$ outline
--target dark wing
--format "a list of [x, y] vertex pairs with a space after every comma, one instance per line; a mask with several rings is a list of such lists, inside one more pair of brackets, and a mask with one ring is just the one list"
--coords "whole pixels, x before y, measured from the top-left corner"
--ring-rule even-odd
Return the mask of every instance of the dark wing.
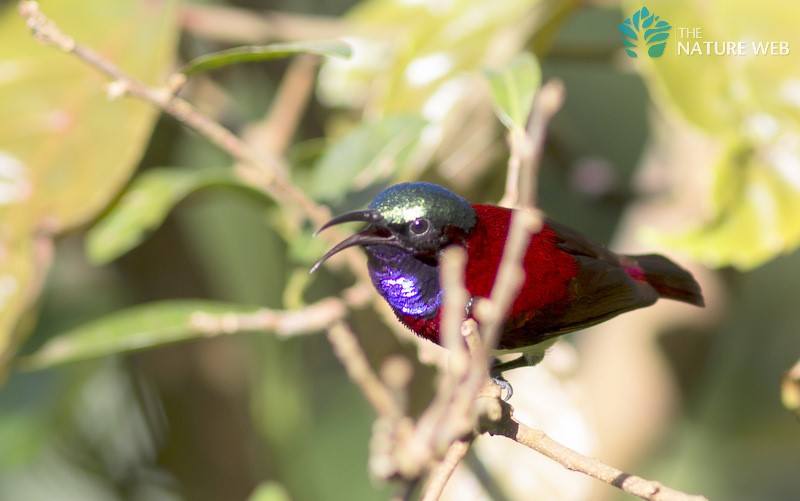
[[577, 262], [580, 271], [570, 280], [567, 296], [561, 302], [533, 312], [532, 316], [509, 326], [501, 344], [501, 348], [512, 349], [539, 343], [550, 338], [600, 323], [622, 313], [651, 305], [660, 297], [658, 291], [646, 282], [644, 274], [629, 273], [631, 267], [627, 258], [623, 258], [565, 225], [547, 219], [545, 223], [558, 237], [557, 247], [572, 256]]

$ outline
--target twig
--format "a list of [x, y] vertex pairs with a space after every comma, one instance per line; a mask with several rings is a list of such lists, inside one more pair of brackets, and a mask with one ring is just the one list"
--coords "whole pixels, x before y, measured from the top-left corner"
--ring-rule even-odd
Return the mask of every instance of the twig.
[[[445, 300], [442, 316], [441, 333], [443, 344], [456, 351], [455, 357], [451, 356], [451, 361], [456, 361], [456, 367], [451, 367], [448, 374], [443, 376], [434, 400], [420, 419], [417, 428], [451, 447], [456, 443], [461, 443], [461, 438], [478, 416], [499, 418], [499, 391], [495, 385], [490, 385], [488, 398], [478, 399], [482, 388], [490, 381], [488, 361], [491, 350], [497, 345], [507, 313], [516, 297], [525, 277], [522, 262], [532, 234], [541, 227], [541, 216], [532, 206], [527, 206], [515, 212], [494, 287], [489, 299], [479, 299], [473, 309], [475, 318], [481, 323], [481, 336], [477, 335], [477, 327], [473, 321], [463, 322], [461, 331], [468, 347], [470, 356], [464, 364], [458, 356], [459, 343], [454, 345], [455, 316], [464, 314], [460, 306], [464, 304], [463, 273], [465, 257], [462, 250], [449, 250], [442, 256], [441, 279]], [[531, 119], [530, 131], [521, 131], [523, 140], [512, 142], [512, 154], [509, 160], [509, 177], [535, 176], [538, 157], [533, 147], [542, 143], [547, 122], [560, 104], [551, 98], [536, 100], [531, 113], [545, 113], [541, 119]], [[431, 473], [437, 481], [429, 483], [424, 499], [436, 499], [463, 454], [451, 465], [443, 462]], [[434, 441], [418, 433], [417, 438], [424, 443], [427, 439], [435, 450]], [[517, 191], [505, 194], [518, 202], [521, 195]], [[513, 188], [522, 184], [519, 180], [510, 184]], [[533, 195], [527, 195], [531, 204], [535, 203]], [[549, 96], [553, 91], [549, 90], [544, 93]], [[543, 110], [544, 104], [551, 107]]]
[[447, 483], [458, 465], [466, 455], [472, 442], [471, 440], [460, 440], [454, 442], [450, 447], [439, 465], [435, 468], [430, 476], [421, 501], [437, 501], [441, 496]]
[[152, 87], [134, 78], [90, 48], [80, 44], [60, 30], [56, 25], [39, 10], [38, 1], [21, 1], [18, 10], [38, 41], [74, 55], [95, 69], [111, 78], [115, 96], [123, 94], [134, 96], [153, 105], [198, 132], [239, 161], [258, 169], [260, 173], [261, 187], [274, 198], [300, 210], [314, 225], [321, 226], [331, 217], [328, 209], [315, 203], [280, 173], [286, 171], [283, 161], [280, 157], [267, 153], [257, 154], [232, 132], [200, 111], [188, 102], [172, 94], [168, 89]]
[[261, 121], [248, 125], [244, 134], [245, 141], [258, 151], [265, 151], [276, 154], [281, 154], [287, 150], [295, 134], [299, 123], [311, 97], [314, 87], [315, 73], [320, 61], [320, 56], [304, 55], [295, 58], [290, 64], [277, 90], [271, 105], [266, 115]]
[[254, 313], [246, 315], [230, 313], [216, 315], [200, 312], [193, 314], [190, 319], [190, 328], [209, 336], [224, 334], [231, 334], [244, 331], [263, 331], [274, 332], [277, 336], [286, 338], [309, 333], [322, 331], [334, 322], [343, 319], [347, 313], [347, 308], [344, 302], [337, 298], [330, 297], [298, 310], [276, 310], [265, 308], [261, 309]]
[[562, 107], [565, 91], [563, 83], [559, 80], [547, 80], [536, 94], [526, 130], [511, 130], [508, 136], [508, 141], [511, 154], [509, 160], [505, 191], [498, 205], [508, 207], [519, 207], [536, 208], [538, 169], [543, 149], [548, 124], [557, 111]]
[[475, 315], [481, 326], [481, 330], [486, 350], [490, 350], [495, 348], [503, 327], [507, 313], [516, 298], [525, 278], [525, 271], [522, 265], [523, 260], [532, 235], [541, 228], [542, 218], [538, 211], [527, 209], [519, 209], [513, 215], [503, 255], [489, 301], [480, 301], [475, 307]]
[[536, 182], [540, 158], [548, 123], [564, 102], [564, 84], [557, 80], [548, 80], [535, 96], [526, 131], [512, 129], [509, 134], [510, 152], [506, 190], [500, 204], [519, 208], [513, 216], [502, 258], [491, 294], [491, 302], [481, 301], [476, 305], [475, 314], [481, 325], [481, 331], [487, 351], [496, 347], [508, 311], [516, 298], [525, 276], [522, 264], [531, 236], [541, 228], [543, 216], [536, 206]]
[[[235, 170], [239, 178], [275, 199], [285, 210], [299, 212], [315, 226], [320, 227], [331, 218], [331, 213], [327, 207], [317, 204], [305, 194], [286, 177], [287, 168], [284, 159], [268, 151], [257, 152], [234, 133], [200, 111], [190, 103], [176, 96], [166, 87], [152, 87], [134, 78], [90, 48], [82, 45], [63, 32], [39, 10], [38, 2], [27, 0], [19, 3], [18, 10], [38, 41], [74, 55], [96, 70], [111, 78], [114, 97], [128, 94], [147, 102], [191, 128], [227, 153], [246, 168]], [[369, 282], [366, 270], [354, 254], [344, 253], [341, 259], [346, 260], [352, 273], [362, 281]], [[334, 243], [344, 238], [340, 230], [332, 228], [323, 236]], [[334, 258], [330, 264], [336, 266], [339, 260]]]
[[466, 368], [460, 366], [469, 361], [461, 331], [461, 326], [466, 314], [466, 307], [470, 298], [464, 283], [464, 272], [467, 260], [467, 253], [462, 247], [453, 246], [444, 250], [439, 260], [441, 284], [444, 294], [440, 328], [441, 344], [448, 350], [449, 358], [449, 372], [456, 378], [463, 377]]
[[597, 459], [585, 456], [563, 445], [548, 437], [544, 432], [530, 428], [516, 420], [512, 414], [513, 410], [508, 403], [502, 402], [502, 418], [494, 422], [484, 422], [483, 429], [490, 434], [504, 436], [536, 451], [560, 464], [571, 471], [580, 472], [614, 486], [626, 492], [651, 501], [708, 501], [703, 496], [687, 494], [667, 487], [658, 482], [648, 480], [622, 471], [608, 465]]
[[327, 337], [334, 349], [334, 353], [344, 366], [350, 378], [360, 389], [380, 416], [395, 416], [402, 415], [402, 411], [389, 388], [381, 381], [372, 369], [354, 334], [345, 323], [337, 320], [327, 331]]

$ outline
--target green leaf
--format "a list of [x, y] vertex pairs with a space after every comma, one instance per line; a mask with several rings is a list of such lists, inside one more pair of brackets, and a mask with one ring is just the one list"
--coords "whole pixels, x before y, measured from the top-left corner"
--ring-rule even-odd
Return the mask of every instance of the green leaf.
[[260, 484], [247, 500], [250, 501], [290, 501], [291, 497], [285, 486], [273, 481], [267, 481]]
[[730, 145], [715, 167], [715, 179], [712, 201], [715, 212], [709, 222], [681, 234], [663, 234], [648, 229], [644, 236], [657, 244], [688, 253], [694, 258], [712, 267], [733, 266], [742, 270], [749, 270], [761, 265], [781, 253], [796, 248], [800, 243], [800, 175], [796, 160], [800, 152], [800, 145], [789, 142], [775, 147], [771, 156], [764, 157], [751, 150], [742, 150], [739, 144]]
[[[326, 61], [319, 81], [321, 97], [329, 102], [364, 107], [376, 115], [416, 112], [435, 122], [477, 90], [468, 75], [486, 66], [504, 64], [523, 50], [531, 34], [565, 10], [573, 10], [581, 5], [577, 1], [551, 2], [540, 0], [505, 0], [500, 9], [495, 3], [478, 0], [459, 0], [434, 8], [424, 2], [411, 2], [400, 0], [365, 0], [357, 3], [347, 15], [347, 20], [365, 28], [365, 36], [354, 42], [358, 56], [347, 62], [335, 60]], [[456, 129], [463, 128], [457, 121], [449, 125]]]
[[235, 64], [246, 62], [252, 62], [284, 58], [299, 54], [313, 54], [330, 57], [349, 58], [352, 52], [350, 47], [347, 43], [336, 40], [319, 40], [313, 41], [282, 43], [277, 43], [259, 46], [243, 46], [215, 52], [200, 56], [190, 61], [179, 71], [187, 76]]
[[312, 191], [316, 199], [339, 200], [349, 192], [361, 190], [378, 182], [399, 176], [408, 168], [414, 165], [414, 155], [421, 137], [421, 133], [427, 122], [418, 116], [404, 115], [394, 115], [375, 121], [366, 121], [353, 128], [349, 133], [330, 146], [314, 167]]
[[235, 178], [232, 169], [218, 168], [197, 169], [179, 168], [155, 168], [147, 171], [137, 178], [110, 212], [88, 232], [86, 249], [89, 260], [96, 264], [102, 264], [112, 261], [140, 243], [149, 232], [160, 226], [172, 208], [179, 202], [192, 193], [200, 189], [215, 186], [226, 186], [250, 189]]
[[252, 314], [260, 307], [203, 300], [170, 300], [141, 305], [118, 311], [78, 327], [57, 335], [46, 342], [39, 350], [20, 361], [20, 368], [27, 370], [37, 370], [63, 364], [132, 352], [166, 344], [207, 337], [206, 333], [192, 325], [192, 317], [198, 313], [211, 315], [232, 314]]
[[[0, 334], [0, 377], [30, 327], [32, 317], [24, 316], [36, 299], [50, 264], [52, 237], [91, 220], [103, 209], [129, 179], [147, 144], [158, 113], [152, 106], [131, 98], [109, 99], [106, 77], [71, 55], [37, 42], [12, 5], [0, 10], [0, 60], [3, 68], [0, 80], [0, 231]], [[178, 32], [177, 2], [155, 0], [151, 2], [76, 0], [72, 2], [41, 2], [41, 10], [65, 32], [82, 44], [93, 48], [133, 77], [149, 83], [160, 82], [173, 61]]]
[[488, 69], [483, 71], [490, 86], [493, 102], [499, 118], [508, 129], [525, 129], [531, 112], [534, 96], [541, 84], [541, 71], [537, 59], [531, 54], [526, 52], [521, 54], [500, 69]]
[[[800, 46], [800, 34], [792, 20], [800, 16], [800, 3], [789, 1], [733, 4], [724, 0], [710, 0], [701, 7], [688, 0], [652, 0], [647, 6], [674, 25], [691, 28], [693, 35], [673, 33], [666, 50], [659, 59], [640, 58], [635, 67], [640, 71], [662, 116], [680, 117], [702, 131], [706, 142], [719, 145], [721, 154], [706, 164], [693, 165], [706, 192], [696, 191], [697, 197], [710, 202], [705, 213], [698, 212], [697, 219], [687, 224], [692, 230], [677, 234], [650, 234], [653, 240], [689, 254], [711, 266], [732, 266], [745, 270], [754, 268], [781, 254], [796, 249], [800, 242], [800, 169], [797, 160], [800, 156], [800, 89], [797, 66], [788, 54], [789, 47]], [[716, 55], [714, 51], [723, 48], [724, 41], [741, 41], [745, 55]], [[682, 133], [662, 139], [679, 150]], [[757, 47], [770, 43], [777, 54], [756, 54]], [[623, 5], [625, 11], [642, 8], [638, 2], [625, 1]], [[686, 157], [667, 154], [663, 161], [686, 162]], [[695, 43], [702, 54], [687, 53], [692, 48]], [[706, 53], [706, 42], [719, 42], [710, 46], [710, 53]], [[673, 130], [685, 129], [688, 124], [681, 123]], [[704, 176], [702, 170], [712, 170], [713, 176]], [[680, 165], [666, 166], [680, 172]], [[780, 56], [781, 46], [788, 52]]]

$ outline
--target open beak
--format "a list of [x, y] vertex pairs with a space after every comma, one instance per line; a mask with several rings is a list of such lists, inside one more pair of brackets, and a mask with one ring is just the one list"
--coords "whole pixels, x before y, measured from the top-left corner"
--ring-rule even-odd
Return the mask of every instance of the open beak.
[[344, 249], [354, 246], [360, 246], [391, 243], [396, 241], [396, 237], [383, 226], [378, 224], [384, 219], [375, 209], [368, 209], [366, 210], [354, 211], [343, 214], [329, 221], [318, 230], [315, 235], [332, 226], [348, 222], [363, 222], [371, 224], [367, 228], [347, 238], [336, 245], [311, 267], [310, 273], [314, 273], [327, 259]]

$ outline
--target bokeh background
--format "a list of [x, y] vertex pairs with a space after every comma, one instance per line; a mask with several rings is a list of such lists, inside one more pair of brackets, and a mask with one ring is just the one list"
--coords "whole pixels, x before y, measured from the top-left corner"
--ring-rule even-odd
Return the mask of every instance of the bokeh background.
[[[781, 377], [800, 357], [800, 255], [794, 252], [800, 233], [800, 9], [793, 0], [737, 5], [721, 0], [649, 1], [646, 7], [672, 25], [670, 44], [678, 41], [678, 27], [702, 27], [704, 40], [788, 41], [790, 54], [769, 56], [676, 56], [671, 45], [660, 58], [626, 56], [617, 25], [644, 6], [637, 2], [340, 0], [192, 2], [78, 0], [40, 5], [68, 33], [149, 84], [158, 85], [181, 64], [204, 53], [246, 44], [339, 38], [353, 46], [352, 58], [315, 61], [288, 58], [234, 65], [191, 77], [180, 94], [253, 144], [284, 157], [290, 176], [307, 194], [337, 212], [362, 207], [378, 190], [397, 181], [421, 179], [443, 183], [473, 201], [496, 202], [502, 194], [508, 152], [482, 69], [500, 66], [526, 50], [538, 56], [543, 77], [562, 79], [566, 88], [566, 103], [551, 124], [539, 179], [539, 204], [550, 215], [619, 250], [658, 250], [690, 265], [703, 284], [709, 308], [663, 304], [570, 337], [545, 365], [514, 374], [516, 406], [544, 430], [613, 465], [686, 491], [726, 500], [793, 500], [800, 496], [800, 422], [781, 402]], [[263, 331], [161, 344], [131, 353], [121, 342], [101, 343], [91, 359], [63, 364], [71, 350], [93, 349], [75, 338], [87, 323], [140, 304], [173, 299], [197, 298], [289, 309], [337, 293], [353, 282], [348, 272], [324, 270], [310, 278], [306, 270], [325, 248], [306, 224], [232, 175], [231, 159], [199, 135], [131, 98], [108, 100], [106, 81], [70, 56], [36, 45], [10, 1], [0, 2], [0, 334], [4, 380], [0, 393], [0, 499], [319, 500], [388, 499], [393, 489], [369, 479], [367, 463], [373, 411], [347, 377], [321, 334], [281, 340]], [[624, 495], [568, 472], [552, 486], [517, 456], [484, 450], [483, 439], [453, 482], [452, 499], [622, 499]], [[393, 333], [371, 308], [353, 312], [349, 319], [375, 366], [393, 352], [417, 359], [416, 343]], [[418, 362], [412, 387], [411, 410], [420, 411], [431, 396], [435, 370]], [[161, 201], [130, 208], [119, 221], [124, 192], [134, 188]], [[30, 361], [59, 338], [67, 351], [34, 367]], [[291, 103], [292, 95], [301, 103], [282, 116], [275, 103]], [[510, 445], [524, 459], [535, 453]]]

